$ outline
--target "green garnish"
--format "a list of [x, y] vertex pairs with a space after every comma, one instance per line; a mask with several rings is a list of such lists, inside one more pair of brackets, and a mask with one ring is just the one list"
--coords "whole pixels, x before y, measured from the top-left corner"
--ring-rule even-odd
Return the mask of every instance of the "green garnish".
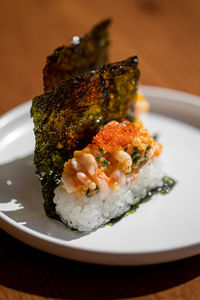
[[166, 176], [165, 175], [162, 179], [164, 183], [169, 183], [172, 179]]
[[146, 149], [146, 151], [150, 150], [151, 149], [151, 145], [148, 145]]
[[176, 180], [170, 177], [166, 176], [165, 175], [162, 179], [163, 183], [163, 185], [160, 189], [159, 187], [158, 190], [161, 194], [164, 194], [169, 193], [176, 183], [177, 183]]
[[103, 148], [99, 148], [99, 152], [102, 154], [105, 154], [106, 153], [104, 149]]
[[141, 161], [141, 158], [139, 150], [137, 147], [134, 147], [134, 151], [132, 155], [131, 155], [133, 163], [133, 164], [138, 165], [134, 167], [134, 169], [138, 169], [142, 167], [142, 166], [148, 162], [149, 158], [147, 154], [150, 149], [151, 149], [151, 145], [148, 145], [146, 148], [146, 149], [144, 153], [144, 159], [145, 160]]
[[147, 154], [147, 152], [151, 149], [151, 145], [148, 145], [146, 148], [144, 155], [145, 159], [145, 163], [146, 162], [150, 159], [149, 158]]
[[128, 147], [126, 147], [125, 146], [124, 151], [127, 151], [128, 149]]
[[133, 163], [134, 164], [139, 164], [140, 162], [140, 153], [137, 147], [134, 147], [134, 151], [132, 155], [131, 156]]
[[97, 186], [95, 190], [90, 190], [89, 187], [86, 193], [86, 197], [88, 197], [88, 198], [93, 196], [97, 194], [99, 191], [99, 187]]
[[162, 179], [163, 185], [160, 187], [155, 188], [148, 192], [146, 196], [142, 198], [141, 198], [139, 202], [130, 207], [130, 210], [124, 213], [123, 215], [110, 220], [107, 224], [107, 225], [112, 226], [123, 218], [131, 214], [136, 212], [136, 211], [140, 206], [142, 204], [152, 199], [152, 196], [159, 193], [161, 194], [165, 194], [170, 192], [173, 189], [177, 182], [176, 180], [170, 177], [166, 176], [165, 175]]
[[102, 166], [107, 167], [108, 167], [110, 163], [104, 158], [100, 156], [97, 156], [96, 158], [97, 162], [101, 164]]

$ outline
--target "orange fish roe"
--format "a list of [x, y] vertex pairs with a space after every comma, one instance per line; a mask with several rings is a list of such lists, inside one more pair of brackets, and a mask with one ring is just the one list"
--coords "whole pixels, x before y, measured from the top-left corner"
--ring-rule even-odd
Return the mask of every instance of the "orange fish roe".
[[113, 191], [117, 191], [123, 183], [125, 176], [129, 176], [133, 182], [136, 178], [140, 168], [144, 166], [148, 161], [153, 159], [154, 156], [159, 156], [162, 150], [162, 146], [151, 137], [147, 129], [145, 129], [140, 121], [130, 122], [126, 120], [122, 122], [112, 121], [103, 128], [100, 131], [93, 139], [92, 143], [80, 151], [75, 151], [73, 158], [68, 161], [64, 166], [64, 170], [62, 176], [62, 181], [68, 193], [75, 192], [77, 196], [81, 196], [85, 195], [89, 197], [91, 191], [93, 195], [99, 191], [107, 191], [110, 187]]
[[121, 147], [123, 148], [130, 144], [134, 147], [138, 147], [139, 150], [146, 150], [147, 145], [151, 145], [155, 142], [153, 138], [149, 134], [147, 129], [145, 129], [140, 121], [130, 122], [125, 119], [122, 123], [116, 122], [118, 121], [113, 121], [109, 123], [103, 128], [100, 131], [93, 139], [92, 144], [94, 144], [98, 147], [110, 152], [112, 151], [117, 147]]

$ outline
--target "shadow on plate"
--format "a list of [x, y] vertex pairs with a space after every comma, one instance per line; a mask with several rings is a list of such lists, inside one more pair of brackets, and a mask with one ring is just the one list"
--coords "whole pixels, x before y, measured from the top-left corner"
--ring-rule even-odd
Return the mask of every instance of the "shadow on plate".
[[0, 285], [22, 292], [30, 294], [39, 295], [46, 298], [50, 297], [62, 299], [113, 299], [134, 297], [147, 295], [175, 287], [193, 279], [200, 275], [200, 255], [195, 257], [171, 263], [151, 266], [133, 267], [122, 267], [104, 266], [81, 263], [71, 261], [54, 256], [32, 248], [18, 241], [1, 231], [0, 234], [1, 243], [0, 254], [1, 259], [0, 278]]
[[1, 193], [0, 206], [0, 210], [11, 219], [23, 225], [40, 233], [53, 237], [59, 238], [63, 240], [68, 241], [80, 238], [86, 235], [88, 233], [82, 233], [75, 231], [73, 231], [68, 228], [62, 223], [56, 220], [48, 218], [45, 213], [43, 207], [43, 200], [41, 192], [41, 186], [39, 181], [35, 174], [33, 164], [33, 154], [0, 166], [0, 172], [1, 176], [0, 181], [0, 189]]

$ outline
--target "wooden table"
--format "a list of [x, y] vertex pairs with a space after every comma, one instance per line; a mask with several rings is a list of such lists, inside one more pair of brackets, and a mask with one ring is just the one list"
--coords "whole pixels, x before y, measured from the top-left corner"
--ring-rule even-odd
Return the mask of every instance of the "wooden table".
[[[0, 0], [0, 27], [1, 31], [0, 48], [0, 77], [1, 91], [0, 110], [1, 114], [38, 94], [42, 93], [42, 70], [46, 57], [57, 46], [68, 43], [73, 35], [80, 35], [87, 32], [94, 24], [106, 17], [113, 17], [113, 23], [110, 30], [112, 39], [112, 43], [109, 60], [114, 61], [123, 59], [134, 54], [138, 54], [142, 76], [140, 83], [178, 89], [200, 95], [200, 2], [196, 0], [189, 1], [185, 0], [163, 1], [159, 0], [121, 0], [117, 1], [65, 0], [30, 0], [6, 1]], [[91, 265], [70, 261], [49, 255], [25, 245], [3, 232], [0, 232], [1, 243], [0, 252], [0, 300], [9, 299], [23, 299], [27, 300], [46, 299], [126, 299], [155, 300], [172, 299], [196, 300], [200, 299], [200, 256], [195, 257], [180, 261], [161, 265], [141, 267], [111, 267]]]

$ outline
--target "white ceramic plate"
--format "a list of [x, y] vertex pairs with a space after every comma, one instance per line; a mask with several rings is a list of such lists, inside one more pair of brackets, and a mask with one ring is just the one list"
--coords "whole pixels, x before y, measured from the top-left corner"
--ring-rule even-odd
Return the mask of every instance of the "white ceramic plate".
[[[29, 115], [30, 102], [21, 105], [3, 116], [0, 121], [0, 202], [0, 226], [8, 233], [22, 241], [34, 247], [59, 256], [85, 262], [115, 265], [140, 265], [165, 262], [171, 261], [195, 255], [200, 253], [200, 193], [199, 189], [200, 177], [200, 98], [186, 93], [160, 88], [143, 86], [142, 90], [152, 105], [149, 117], [150, 132], [159, 134], [160, 141], [164, 146], [163, 160], [166, 173], [177, 179], [178, 183], [169, 195], [155, 195], [152, 200], [141, 205], [135, 213], [124, 218], [113, 226], [106, 226], [88, 234], [71, 231], [60, 222], [47, 218], [43, 210], [40, 185], [33, 171], [31, 154], [34, 147], [34, 138], [32, 130], [33, 125]], [[25, 157], [21, 160], [14, 160]]]

